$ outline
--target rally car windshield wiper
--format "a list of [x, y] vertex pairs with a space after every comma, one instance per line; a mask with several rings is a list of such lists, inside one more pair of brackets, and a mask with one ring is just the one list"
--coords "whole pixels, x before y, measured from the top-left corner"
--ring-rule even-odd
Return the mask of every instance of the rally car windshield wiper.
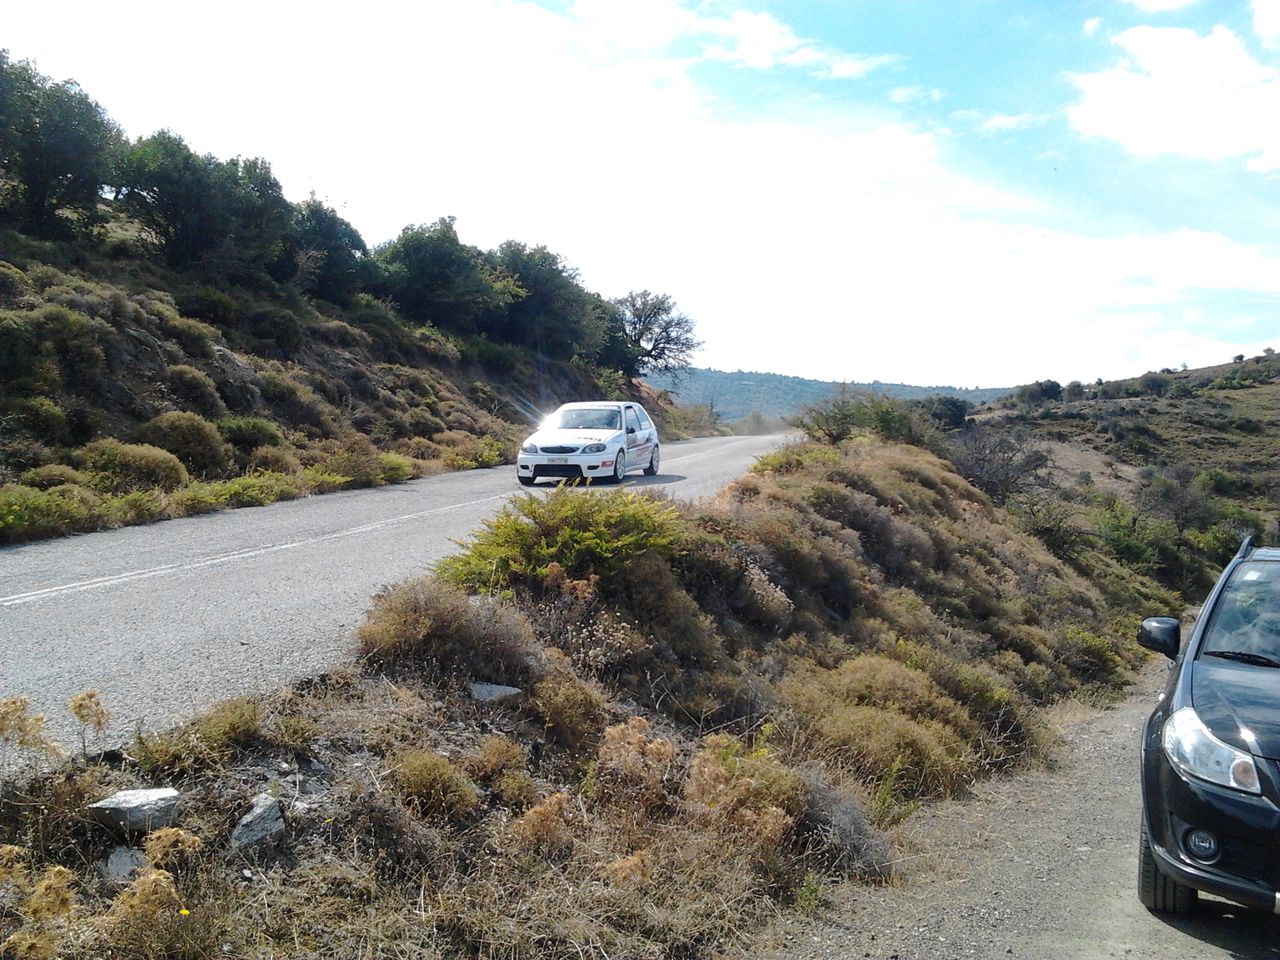
[[1251, 652], [1231, 650], [1205, 651], [1205, 656], [1211, 656], [1248, 664], [1267, 667], [1280, 668], [1280, 661], [1264, 655]]

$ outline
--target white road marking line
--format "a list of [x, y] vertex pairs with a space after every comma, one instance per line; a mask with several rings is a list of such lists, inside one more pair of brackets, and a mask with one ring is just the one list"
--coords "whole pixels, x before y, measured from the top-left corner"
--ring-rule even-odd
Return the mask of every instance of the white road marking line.
[[510, 494], [504, 493], [480, 499], [419, 511], [317, 536], [181, 562], [173, 563], [26, 592], [0, 598], [0, 607], [12, 607], [42, 599], [142, 580], [172, 572], [188, 571], [334, 540], [372, 531], [408, 521], [469, 506], [508, 498]]

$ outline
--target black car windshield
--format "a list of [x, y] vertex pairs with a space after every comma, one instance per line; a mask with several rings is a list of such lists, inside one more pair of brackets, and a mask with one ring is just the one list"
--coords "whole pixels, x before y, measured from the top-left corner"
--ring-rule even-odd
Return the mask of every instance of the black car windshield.
[[616, 408], [569, 408], [553, 414], [543, 426], [552, 429], [605, 429], [616, 430], [620, 429], [620, 410]]
[[1214, 605], [1201, 650], [1202, 654], [1265, 666], [1264, 660], [1280, 661], [1280, 561], [1249, 561], [1237, 567]]

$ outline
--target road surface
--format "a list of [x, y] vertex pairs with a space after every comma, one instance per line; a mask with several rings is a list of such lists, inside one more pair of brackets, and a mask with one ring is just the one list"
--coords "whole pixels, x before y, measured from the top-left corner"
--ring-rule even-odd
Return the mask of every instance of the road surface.
[[[50, 719], [55, 736], [69, 744], [76, 739], [64, 705], [77, 692], [96, 688], [112, 713], [112, 739], [127, 739], [138, 723], [154, 729], [188, 717], [207, 704], [229, 696], [262, 692], [340, 664], [352, 654], [352, 634], [379, 588], [424, 572], [519, 491], [512, 466], [450, 474], [372, 490], [361, 490], [0, 549], [0, 697], [25, 695]], [[628, 477], [624, 488], [662, 490], [687, 500], [709, 495], [746, 471], [758, 456], [777, 447], [783, 437], [710, 438], [665, 444], [661, 475]]]

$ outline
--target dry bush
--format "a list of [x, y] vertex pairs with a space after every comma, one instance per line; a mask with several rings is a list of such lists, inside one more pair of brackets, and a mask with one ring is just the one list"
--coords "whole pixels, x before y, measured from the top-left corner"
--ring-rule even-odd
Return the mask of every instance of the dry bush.
[[524, 749], [519, 743], [504, 735], [490, 735], [481, 740], [477, 752], [463, 759], [463, 766], [472, 776], [483, 782], [491, 782], [506, 772], [524, 770], [526, 766], [526, 759]]
[[862, 705], [894, 710], [914, 719], [936, 721], [948, 727], [967, 741], [976, 740], [980, 733], [980, 726], [961, 705], [945, 693], [927, 674], [884, 656], [865, 654], [848, 660], [831, 670], [809, 668], [796, 670], [781, 687], [790, 704], [817, 724], [834, 705]]
[[892, 875], [892, 848], [887, 837], [874, 826], [855, 792], [832, 783], [816, 765], [803, 765], [796, 771], [808, 790], [798, 821], [799, 841], [811, 861], [824, 869], [865, 879], [884, 880]]
[[262, 714], [257, 702], [247, 698], [234, 698], [216, 705], [181, 728], [152, 735], [137, 733], [132, 748], [132, 757], [144, 771], [159, 773], [191, 772], [225, 763], [236, 749], [252, 746], [262, 734]]
[[101, 489], [118, 493], [147, 490], [153, 488], [170, 491], [189, 483], [188, 470], [178, 458], [166, 450], [147, 444], [126, 444], [113, 438], [103, 438], [81, 448], [79, 456], [84, 468], [93, 474], [94, 485]]
[[169, 366], [166, 372], [167, 382], [176, 395], [194, 407], [199, 414], [214, 419], [227, 416], [227, 409], [214, 382], [207, 374], [195, 367], [184, 364]]
[[900, 773], [895, 780], [895, 794], [903, 799], [947, 797], [970, 777], [974, 770], [973, 756], [964, 741], [950, 729], [933, 720], [914, 720], [896, 711], [868, 706], [843, 705], [833, 708], [811, 733], [816, 739], [838, 753], [839, 758], [868, 782], [879, 782], [896, 763], [900, 764]]
[[217, 478], [225, 475], [231, 467], [233, 460], [233, 449], [225, 441], [215, 425], [198, 414], [189, 412], [168, 412], [154, 417], [140, 428], [138, 436], [143, 442], [166, 450], [178, 457], [193, 474], [206, 478]]
[[185, 829], [173, 827], [165, 827], [154, 831], [147, 836], [143, 846], [146, 857], [150, 864], [160, 869], [171, 870], [188, 864], [203, 848], [204, 844], [198, 836]]
[[424, 661], [443, 671], [456, 671], [490, 680], [522, 682], [527, 672], [533, 637], [529, 624], [520, 613], [503, 604], [471, 601], [462, 591], [431, 576], [404, 582], [377, 595], [357, 637], [364, 655], [384, 661]]
[[571, 748], [578, 746], [598, 732], [603, 724], [604, 698], [598, 690], [579, 679], [566, 669], [554, 669], [534, 683], [527, 701], [528, 708], [543, 721], [548, 734], [557, 742]]
[[391, 759], [392, 772], [401, 794], [424, 814], [454, 820], [462, 818], [478, 803], [478, 797], [475, 787], [461, 770], [440, 754], [428, 750], [406, 749], [397, 752]]
[[616, 577], [606, 595], [630, 614], [630, 619], [652, 636], [656, 642], [670, 650], [683, 663], [705, 663], [718, 657], [722, 652], [711, 621], [676, 578], [667, 559], [656, 552], [644, 552], [633, 558], [627, 567], [625, 576]]
[[295, 454], [279, 446], [264, 446], [255, 447], [248, 455], [246, 459], [246, 469], [250, 471], [263, 471], [291, 475], [299, 473], [302, 468], [301, 462]]
[[533, 805], [538, 800], [538, 787], [526, 770], [508, 770], [499, 775], [492, 784], [493, 793], [501, 803], [515, 810], [523, 810]]
[[570, 819], [573, 814], [571, 797], [567, 793], [559, 792], [551, 795], [537, 805], [528, 810], [511, 824], [511, 833], [517, 847], [523, 851], [550, 857], [564, 854], [572, 845], [572, 834]]
[[17, 479], [23, 485], [46, 491], [62, 485], [72, 485], [80, 487], [88, 487], [92, 480], [87, 474], [65, 464], [48, 464], [25, 471]]
[[625, 723], [605, 728], [597, 754], [594, 777], [594, 799], [600, 802], [633, 804], [646, 811], [657, 811], [670, 806], [678, 790], [681, 771], [677, 763], [678, 753], [675, 743], [666, 739], [649, 737], [650, 726], [643, 717], [634, 717]]

